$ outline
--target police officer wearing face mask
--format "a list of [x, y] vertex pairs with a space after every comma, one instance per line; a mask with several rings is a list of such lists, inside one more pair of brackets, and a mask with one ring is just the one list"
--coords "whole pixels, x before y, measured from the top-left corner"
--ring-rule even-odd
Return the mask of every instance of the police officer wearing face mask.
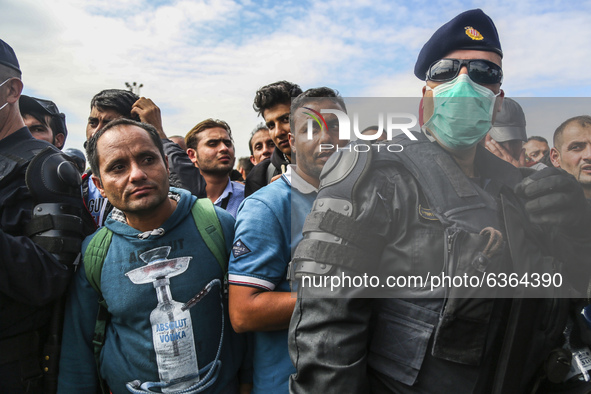
[[83, 206], [80, 187], [80, 176], [74, 162], [48, 142], [34, 139], [24, 123], [19, 110], [19, 99], [23, 87], [20, 68], [15, 53], [9, 45], [0, 39], [0, 105], [0, 393], [53, 393], [56, 389], [61, 330], [63, 315], [60, 298], [67, 288], [74, 264], [79, 256], [82, 238], [94, 230], [92, 219]]
[[[490, 129], [494, 115], [502, 103], [502, 52], [496, 27], [489, 17], [478, 9], [460, 14], [437, 30], [421, 50], [414, 70], [417, 77], [427, 82], [423, 90], [423, 132], [412, 140], [403, 134], [392, 141], [405, 147], [402, 152], [355, 149], [332, 156], [321, 176], [320, 192], [304, 227], [304, 238], [293, 255], [292, 266], [300, 291], [289, 329], [289, 351], [298, 372], [290, 378], [291, 393], [327, 392], [466, 393], [522, 393], [566, 378], [569, 353], [561, 350], [569, 302], [559, 286], [534, 294], [526, 285], [514, 287], [491, 281], [478, 289], [477, 282], [437, 284], [432, 276], [482, 277], [489, 274], [501, 275], [559, 274], [570, 287], [584, 294], [589, 283], [591, 243], [590, 209], [576, 180], [555, 169], [543, 170], [524, 180], [516, 168], [477, 145]], [[322, 278], [335, 285], [335, 279], [366, 275], [379, 277], [380, 283], [321, 287]], [[427, 280], [422, 284], [393, 286], [386, 279], [415, 275]], [[304, 286], [306, 277], [316, 278], [316, 285]]]

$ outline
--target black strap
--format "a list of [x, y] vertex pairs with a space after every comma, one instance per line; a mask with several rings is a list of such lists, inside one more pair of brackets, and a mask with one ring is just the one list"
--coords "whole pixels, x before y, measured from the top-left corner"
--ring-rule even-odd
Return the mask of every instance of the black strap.
[[[375, 250], [371, 251], [359, 248], [353, 245], [347, 245], [332, 243], [314, 239], [303, 239], [298, 245], [294, 255], [293, 260], [309, 260], [314, 261], [318, 264], [328, 264], [343, 267], [353, 271], [362, 272], [370, 272], [378, 266], [381, 255], [381, 250], [377, 251]], [[359, 262], [364, 262], [364, 264], [359, 264]]]
[[25, 233], [29, 236], [50, 230], [57, 230], [70, 231], [79, 234], [82, 230], [82, 219], [76, 216], [70, 215], [44, 215], [42, 216], [34, 216], [25, 226]]
[[33, 236], [29, 238], [38, 245], [49, 252], [55, 254], [70, 253], [75, 255], [79, 253], [81, 249], [82, 241], [81, 239], [74, 237], [68, 237], [62, 236], [58, 238], [54, 237], [40, 236]]
[[376, 235], [369, 226], [356, 222], [354, 218], [340, 214], [331, 210], [324, 212], [313, 212], [307, 217], [303, 227], [302, 233], [304, 233], [321, 230], [333, 235], [337, 236], [349, 243], [353, 243], [359, 247], [364, 249], [371, 253], [372, 250], [381, 249], [385, 246], [386, 240]]

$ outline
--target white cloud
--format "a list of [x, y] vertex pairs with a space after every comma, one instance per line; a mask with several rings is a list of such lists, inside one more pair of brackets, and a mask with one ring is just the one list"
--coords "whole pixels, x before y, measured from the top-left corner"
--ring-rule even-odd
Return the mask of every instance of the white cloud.
[[[51, 3], [31, 0], [3, 4], [2, 38], [14, 47], [21, 63], [27, 93], [51, 99], [67, 114], [70, 133], [67, 146], [80, 148], [84, 139], [85, 122], [92, 96], [105, 88], [123, 88], [126, 81], [143, 83], [142, 95], [152, 98], [162, 109], [164, 127], [169, 134], [184, 134], [201, 119], [212, 117], [225, 119], [233, 128], [239, 156], [248, 155], [248, 133], [258, 121], [251, 105], [255, 92], [260, 86], [282, 79], [293, 81], [305, 88], [325, 85], [338, 89], [344, 96], [419, 96], [422, 83], [411, 74], [418, 51], [437, 27], [459, 12], [472, 7], [461, 1], [412, 6], [405, 2], [378, 1], [362, 2], [356, 0], [306, 3], [231, 1], [172, 1], [158, 4], [143, 0], [110, 0], [92, 3], [82, 0], [57, 0]], [[591, 35], [591, 28], [585, 20], [587, 13], [536, 3], [528, 3], [524, 6], [502, 3], [485, 7], [498, 25], [505, 54], [506, 89], [509, 95], [551, 93], [556, 85], [567, 89], [590, 83], [584, 72], [591, 59], [585, 40]], [[433, 9], [446, 10], [434, 14]]]

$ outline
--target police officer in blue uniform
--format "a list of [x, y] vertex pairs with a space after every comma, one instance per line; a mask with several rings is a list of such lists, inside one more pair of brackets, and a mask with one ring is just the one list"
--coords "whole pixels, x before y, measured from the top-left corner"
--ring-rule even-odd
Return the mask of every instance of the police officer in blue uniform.
[[92, 218], [84, 208], [81, 196], [80, 177], [75, 165], [69, 158], [47, 142], [34, 139], [24, 123], [19, 110], [19, 99], [23, 86], [18, 60], [12, 48], [0, 39], [0, 332], [0, 393], [32, 393], [51, 392], [55, 389], [59, 343], [58, 338], [61, 333], [59, 300], [66, 289], [73, 271], [73, 263], [78, 259], [82, 238], [93, 230]]
[[[524, 180], [518, 170], [479, 146], [502, 102], [502, 51], [495, 24], [478, 8], [460, 14], [437, 30], [420, 52], [415, 68], [416, 76], [427, 83], [423, 90], [424, 134], [396, 137], [392, 140], [405, 148], [400, 152], [356, 149], [333, 155], [322, 172], [320, 190], [292, 262], [296, 277], [333, 278], [375, 275], [385, 284], [388, 277], [441, 275], [480, 277], [492, 274], [559, 274], [583, 295], [589, 285], [591, 233], [588, 225], [591, 211], [575, 179], [555, 169], [543, 170]], [[289, 352], [297, 371], [290, 379], [291, 393], [393, 392], [400, 393], [530, 393], [546, 381], [561, 382], [568, 370], [568, 354], [560, 351], [568, 300], [560, 299], [560, 285], [542, 294], [546, 298], [533, 299], [528, 287], [502, 288], [491, 281], [481, 290], [470, 286], [448, 286], [410, 285], [391, 292], [370, 291], [359, 280], [352, 288], [304, 287], [303, 279], [289, 330]]]

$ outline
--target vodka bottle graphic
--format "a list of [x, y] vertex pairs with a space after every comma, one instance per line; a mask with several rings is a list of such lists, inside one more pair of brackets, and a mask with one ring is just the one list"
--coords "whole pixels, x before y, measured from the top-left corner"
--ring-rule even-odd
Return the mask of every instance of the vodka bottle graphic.
[[183, 304], [172, 299], [169, 278], [185, 272], [192, 257], [183, 257], [167, 260], [171, 247], [165, 246], [143, 253], [139, 256], [147, 265], [125, 273], [134, 284], [143, 284], [152, 283], [156, 291], [158, 303], [155, 309], [151, 312], [150, 319], [159, 375], [161, 382], [166, 383], [173, 383], [162, 388], [162, 393], [170, 393], [187, 388], [199, 381], [197, 357], [195, 349], [191, 317], [188, 309], [182, 308]]

